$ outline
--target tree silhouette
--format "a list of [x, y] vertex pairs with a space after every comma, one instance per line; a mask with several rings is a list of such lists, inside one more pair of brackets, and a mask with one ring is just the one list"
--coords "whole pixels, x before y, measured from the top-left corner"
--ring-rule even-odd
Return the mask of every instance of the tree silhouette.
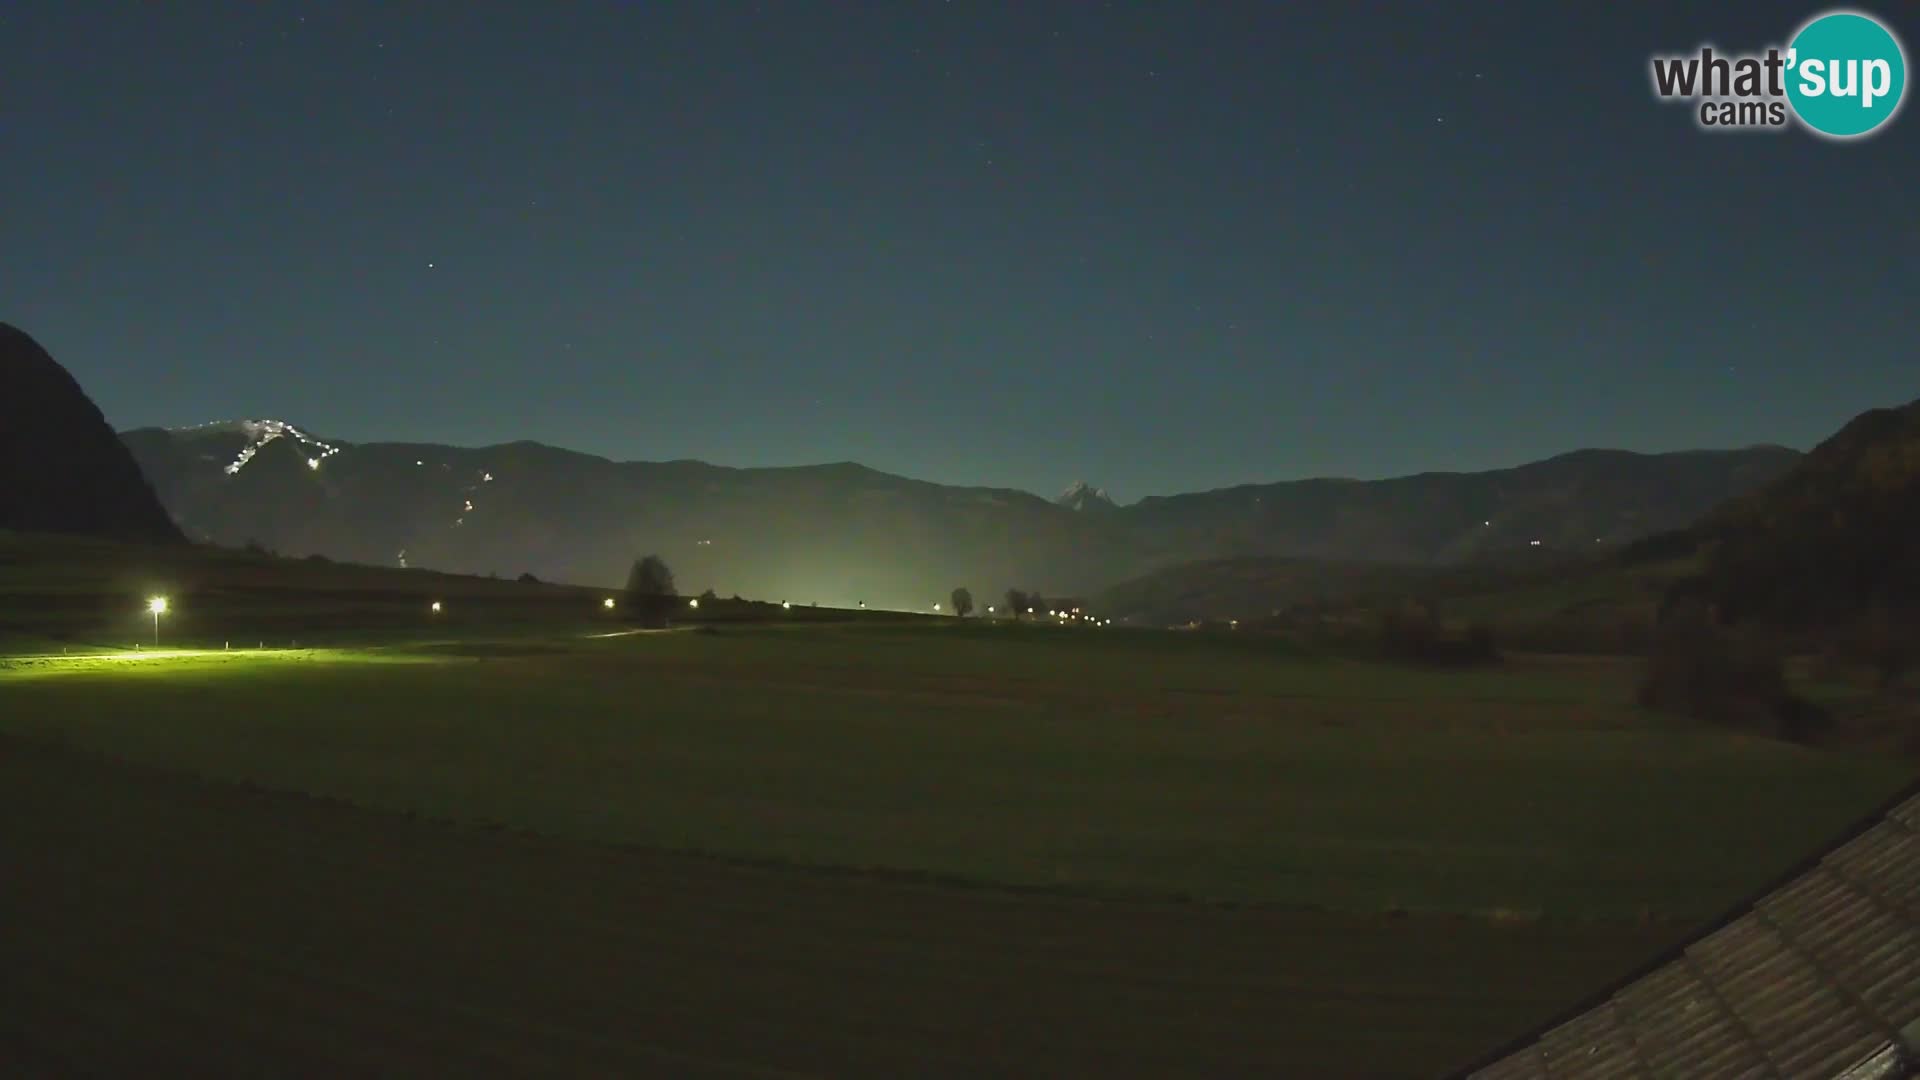
[[953, 590], [950, 598], [953, 609], [957, 616], [966, 617], [974, 611], [974, 602], [969, 590], [963, 586]]
[[630, 572], [627, 584], [627, 610], [640, 619], [643, 625], [651, 627], [662, 627], [666, 625], [677, 594], [672, 572], [659, 556], [650, 554], [635, 562]]

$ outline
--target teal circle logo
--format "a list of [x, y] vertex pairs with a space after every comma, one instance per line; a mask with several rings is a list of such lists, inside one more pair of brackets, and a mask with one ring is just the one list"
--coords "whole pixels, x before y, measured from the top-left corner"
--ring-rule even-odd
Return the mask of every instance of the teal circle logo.
[[1789, 45], [1787, 96], [1798, 119], [1815, 133], [1839, 140], [1863, 136], [1881, 127], [1897, 113], [1904, 98], [1906, 62], [1901, 44], [1884, 25], [1872, 17], [1852, 11], [1836, 11], [1815, 17], [1801, 29]]

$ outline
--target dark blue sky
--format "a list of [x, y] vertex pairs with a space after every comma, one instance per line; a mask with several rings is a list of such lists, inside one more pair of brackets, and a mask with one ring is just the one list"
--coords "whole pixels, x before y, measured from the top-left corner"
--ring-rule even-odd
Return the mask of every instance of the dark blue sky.
[[[1250, 481], [1504, 466], [1587, 445], [1652, 450], [1818, 440], [1858, 411], [1919, 396], [1920, 115], [1910, 108], [1873, 139], [1838, 145], [1798, 132], [1709, 136], [1649, 92], [1650, 53], [1778, 44], [1819, 7], [1776, 4], [1052, 4], [1048, 3], [128, 4], [17, 1], [0, 8], [0, 316], [39, 336], [121, 427], [269, 415], [347, 440], [544, 441], [619, 458], [693, 457], [736, 465], [854, 460], [921, 478], [1055, 491], [1083, 474], [1122, 499]], [[1920, 39], [1911, 6], [1872, 5], [1909, 43]]]

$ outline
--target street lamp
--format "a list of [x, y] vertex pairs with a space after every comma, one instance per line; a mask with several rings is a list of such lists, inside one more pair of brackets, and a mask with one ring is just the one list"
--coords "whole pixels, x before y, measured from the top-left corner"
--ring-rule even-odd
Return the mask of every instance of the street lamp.
[[160, 623], [160, 616], [168, 611], [168, 599], [163, 596], [155, 596], [148, 600], [147, 609], [153, 615], [154, 629], [154, 642], [157, 649], [160, 643], [159, 627]]
[[699, 605], [699, 601], [698, 598], [691, 598], [689, 601], [689, 608], [694, 609], [698, 609]]
[[603, 607], [608, 610], [612, 610], [615, 606], [615, 600], [610, 597], [603, 599]]
[[430, 603], [430, 611], [433, 613], [438, 613], [442, 611], [442, 603], [437, 600]]

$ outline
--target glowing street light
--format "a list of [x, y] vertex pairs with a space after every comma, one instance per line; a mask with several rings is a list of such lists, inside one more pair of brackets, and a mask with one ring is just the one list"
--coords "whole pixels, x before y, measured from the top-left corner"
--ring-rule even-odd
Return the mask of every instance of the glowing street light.
[[169, 606], [167, 598], [163, 596], [155, 596], [148, 600], [147, 609], [153, 615], [154, 631], [154, 642], [157, 649], [160, 643], [160, 616], [168, 611]]
[[783, 601], [782, 604], [783, 610], [790, 610], [792, 605], [790, 601]]
[[942, 610], [942, 605], [937, 602], [933, 604], [933, 610], [937, 612]]
[[689, 598], [689, 607], [692, 609], [698, 609], [699, 605], [699, 601], [698, 598]]
[[610, 597], [603, 599], [603, 607], [608, 610], [612, 610], [615, 606], [615, 600]]
[[430, 603], [430, 611], [433, 613], [438, 613], [442, 611], [442, 602], [436, 600]]

